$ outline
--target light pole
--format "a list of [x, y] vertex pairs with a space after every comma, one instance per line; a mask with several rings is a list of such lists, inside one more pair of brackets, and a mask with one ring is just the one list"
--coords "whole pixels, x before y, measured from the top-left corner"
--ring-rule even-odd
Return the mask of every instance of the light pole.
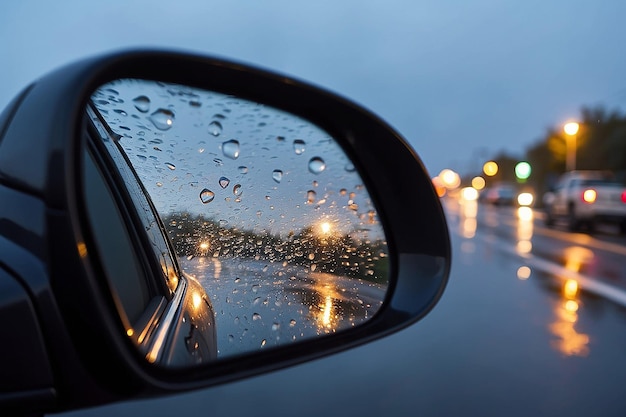
[[579, 129], [579, 124], [575, 122], [569, 122], [564, 125], [564, 130], [567, 136], [566, 141], [566, 171], [572, 171], [576, 169], [576, 145], [577, 147], [576, 139], [576, 135]]

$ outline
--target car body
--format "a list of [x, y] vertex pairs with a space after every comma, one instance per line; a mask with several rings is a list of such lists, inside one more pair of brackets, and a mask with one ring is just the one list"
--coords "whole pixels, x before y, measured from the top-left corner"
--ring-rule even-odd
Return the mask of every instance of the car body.
[[513, 184], [507, 183], [497, 183], [492, 186], [488, 187], [483, 193], [484, 196], [483, 199], [486, 203], [496, 206], [509, 206], [517, 204], [517, 195], [518, 197], [517, 188]]
[[582, 225], [586, 225], [589, 230], [594, 230], [596, 225], [602, 223], [617, 224], [622, 233], [626, 233], [626, 187], [614, 179], [610, 172], [600, 171], [574, 171], [563, 174], [553, 190], [545, 194], [543, 198], [546, 214], [546, 224], [553, 225], [558, 219], [565, 219], [570, 230], [578, 230]]

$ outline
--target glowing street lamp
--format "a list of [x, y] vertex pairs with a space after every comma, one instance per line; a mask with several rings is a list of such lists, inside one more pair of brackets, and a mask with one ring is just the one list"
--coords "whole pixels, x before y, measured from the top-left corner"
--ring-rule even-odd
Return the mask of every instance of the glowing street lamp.
[[564, 131], [567, 135], [566, 144], [566, 171], [572, 171], [576, 169], [576, 135], [579, 130], [579, 124], [575, 122], [568, 122], [563, 127]]
[[497, 174], [498, 170], [498, 164], [494, 161], [487, 161], [483, 166], [483, 172], [488, 176], [494, 176]]

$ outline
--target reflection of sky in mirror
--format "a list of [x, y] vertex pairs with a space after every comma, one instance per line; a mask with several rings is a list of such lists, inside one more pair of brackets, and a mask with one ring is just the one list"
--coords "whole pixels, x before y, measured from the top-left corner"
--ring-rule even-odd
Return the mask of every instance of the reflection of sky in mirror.
[[121, 80], [102, 87], [94, 96], [94, 102], [111, 128], [121, 136], [120, 142], [162, 215], [173, 212], [199, 214], [219, 222], [221, 226], [283, 235], [326, 222], [330, 231], [342, 234], [364, 230], [369, 237], [382, 238], [383, 234], [372, 203], [360, 177], [347, 156], [328, 134], [310, 122], [273, 108], [225, 95], [186, 87], [134, 80]]

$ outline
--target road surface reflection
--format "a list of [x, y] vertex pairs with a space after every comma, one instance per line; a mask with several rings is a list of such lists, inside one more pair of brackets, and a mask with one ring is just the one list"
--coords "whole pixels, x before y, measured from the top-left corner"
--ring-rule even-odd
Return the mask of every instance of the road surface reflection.
[[353, 327], [371, 318], [381, 306], [386, 290], [385, 286], [357, 279], [343, 277], [325, 273], [317, 273], [305, 268], [278, 263], [227, 258], [197, 257], [191, 259], [183, 258], [179, 260], [184, 271], [193, 276], [200, 282], [210, 296], [216, 316], [218, 357], [238, 354], [336, 332]]

